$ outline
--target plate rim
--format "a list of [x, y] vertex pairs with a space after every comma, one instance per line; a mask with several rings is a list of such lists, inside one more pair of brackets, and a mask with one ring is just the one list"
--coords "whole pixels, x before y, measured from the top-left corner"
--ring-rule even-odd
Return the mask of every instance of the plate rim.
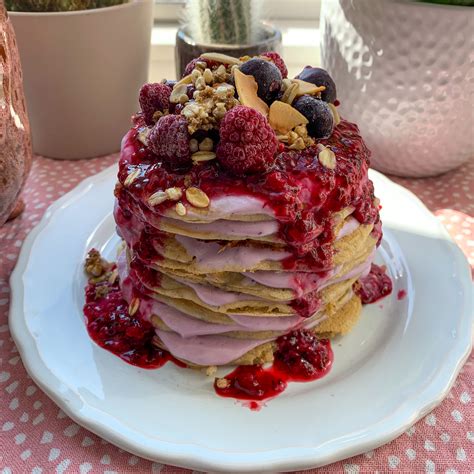
[[[61, 383], [39, 356], [35, 358], [36, 344], [29, 344], [32, 338], [27, 329], [23, 311], [24, 287], [22, 277], [28, 263], [35, 240], [65, 203], [78, 199], [98, 182], [108, 178], [117, 169], [115, 164], [85, 179], [49, 206], [40, 221], [29, 233], [24, 241], [15, 267], [10, 277], [10, 303], [8, 320], [11, 335], [19, 352], [26, 371], [43, 392], [71, 418], [80, 425], [117, 446], [147, 459], [171, 465], [199, 469], [253, 471], [257, 468], [265, 470], [294, 470], [322, 466], [363, 453], [387, 443], [398, 437], [409, 427], [437, 406], [447, 395], [472, 349], [474, 326], [471, 322], [471, 334], [462, 334], [443, 361], [435, 377], [420, 391], [387, 417], [372, 426], [378, 428], [372, 435], [366, 434], [362, 440], [351, 441], [350, 445], [316, 450], [311, 447], [292, 447], [240, 453], [232, 452], [233, 460], [228, 458], [228, 452], [201, 446], [196, 450], [197, 445], [190, 443], [179, 444], [162, 440], [155, 441], [155, 448], [140, 445], [102, 421], [94, 419], [95, 408], [83, 404], [79, 408], [57, 390]], [[432, 218], [447, 242], [455, 243], [445, 228], [415, 194], [375, 170], [369, 170], [381, 181], [407, 195], [421, 210]], [[470, 278], [470, 267], [464, 255], [457, 245], [452, 245], [452, 251], [458, 254], [459, 263], [464, 267], [462, 271]], [[178, 452], [173, 452], [170, 446], [178, 446]]]

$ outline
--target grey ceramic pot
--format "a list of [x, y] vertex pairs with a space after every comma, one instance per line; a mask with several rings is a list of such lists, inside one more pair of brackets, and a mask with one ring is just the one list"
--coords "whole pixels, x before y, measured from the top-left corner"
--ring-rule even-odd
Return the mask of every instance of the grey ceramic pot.
[[234, 45], [220, 44], [210, 44], [196, 43], [187, 33], [185, 29], [179, 29], [176, 36], [175, 60], [177, 78], [181, 77], [187, 64], [193, 59], [207, 52], [216, 52], [235, 57], [239, 57], [247, 55], [251, 56], [268, 51], [281, 52], [282, 37], [281, 32], [274, 27], [266, 23], [262, 23], [262, 39], [254, 44], [238, 44]]

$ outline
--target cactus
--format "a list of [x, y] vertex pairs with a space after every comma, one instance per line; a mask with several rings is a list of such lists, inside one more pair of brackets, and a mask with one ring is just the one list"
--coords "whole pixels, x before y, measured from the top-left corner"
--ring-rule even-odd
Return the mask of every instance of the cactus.
[[105, 7], [126, 3], [129, 1], [127, 0], [6, 0], [5, 3], [7, 10], [12, 11], [35, 12], [66, 11], [71, 11], [82, 10]]
[[188, 0], [185, 8], [183, 25], [194, 41], [203, 44], [234, 44], [243, 45], [253, 43], [261, 39], [261, 28], [260, 24], [262, 0]]

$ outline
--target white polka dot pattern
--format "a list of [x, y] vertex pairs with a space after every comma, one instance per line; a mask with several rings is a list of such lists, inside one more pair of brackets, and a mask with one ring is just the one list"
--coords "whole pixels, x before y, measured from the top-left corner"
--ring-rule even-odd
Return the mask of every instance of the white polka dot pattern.
[[[57, 161], [36, 157], [24, 193], [27, 208], [22, 216], [0, 228], [0, 400], [0, 473], [115, 473], [182, 473], [190, 471], [147, 461], [117, 448], [77, 425], [45, 395], [39, 390], [26, 373], [9, 333], [7, 321], [9, 294], [8, 280], [25, 236], [38, 222], [49, 204], [87, 177], [114, 163], [118, 156], [114, 155], [85, 161]], [[450, 394], [441, 405], [396, 440], [378, 449], [327, 467], [324, 472], [352, 473], [367, 472], [468, 472], [474, 464], [474, 418], [473, 401], [474, 359], [472, 355], [462, 370]], [[440, 177], [421, 180], [395, 178], [395, 180], [416, 193], [438, 217], [464, 251], [474, 268], [474, 160], [457, 170]]]

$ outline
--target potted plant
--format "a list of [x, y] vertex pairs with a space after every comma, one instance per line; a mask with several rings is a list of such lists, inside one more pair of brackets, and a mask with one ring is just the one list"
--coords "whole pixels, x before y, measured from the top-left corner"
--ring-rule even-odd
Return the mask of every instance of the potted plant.
[[176, 35], [176, 64], [177, 78], [181, 77], [187, 64], [193, 59], [206, 52], [216, 52], [238, 57], [247, 55], [252, 56], [267, 51], [273, 51], [280, 52], [282, 36], [280, 31], [269, 24], [262, 21], [262, 0], [188, 0], [185, 6], [182, 24]]
[[48, 157], [69, 159], [91, 157], [110, 153], [119, 150], [121, 138], [129, 126], [129, 118], [137, 109], [136, 92], [148, 77], [149, 56], [152, 21], [152, 0], [5, 0], [16, 34], [24, 75], [24, 85], [31, 126], [34, 152]]
[[381, 171], [402, 176], [421, 177], [439, 174], [459, 166], [474, 155], [474, 146], [472, 138], [472, 97], [474, 93], [474, 84], [472, 80], [472, 61], [474, 8], [462, 5], [474, 4], [473, 0], [443, 0], [419, 1], [397, 0], [370, 2], [363, 0], [323, 0], [321, 15], [321, 55], [323, 67], [327, 69], [338, 85], [341, 113], [348, 119], [358, 123], [372, 153], [372, 165]]

